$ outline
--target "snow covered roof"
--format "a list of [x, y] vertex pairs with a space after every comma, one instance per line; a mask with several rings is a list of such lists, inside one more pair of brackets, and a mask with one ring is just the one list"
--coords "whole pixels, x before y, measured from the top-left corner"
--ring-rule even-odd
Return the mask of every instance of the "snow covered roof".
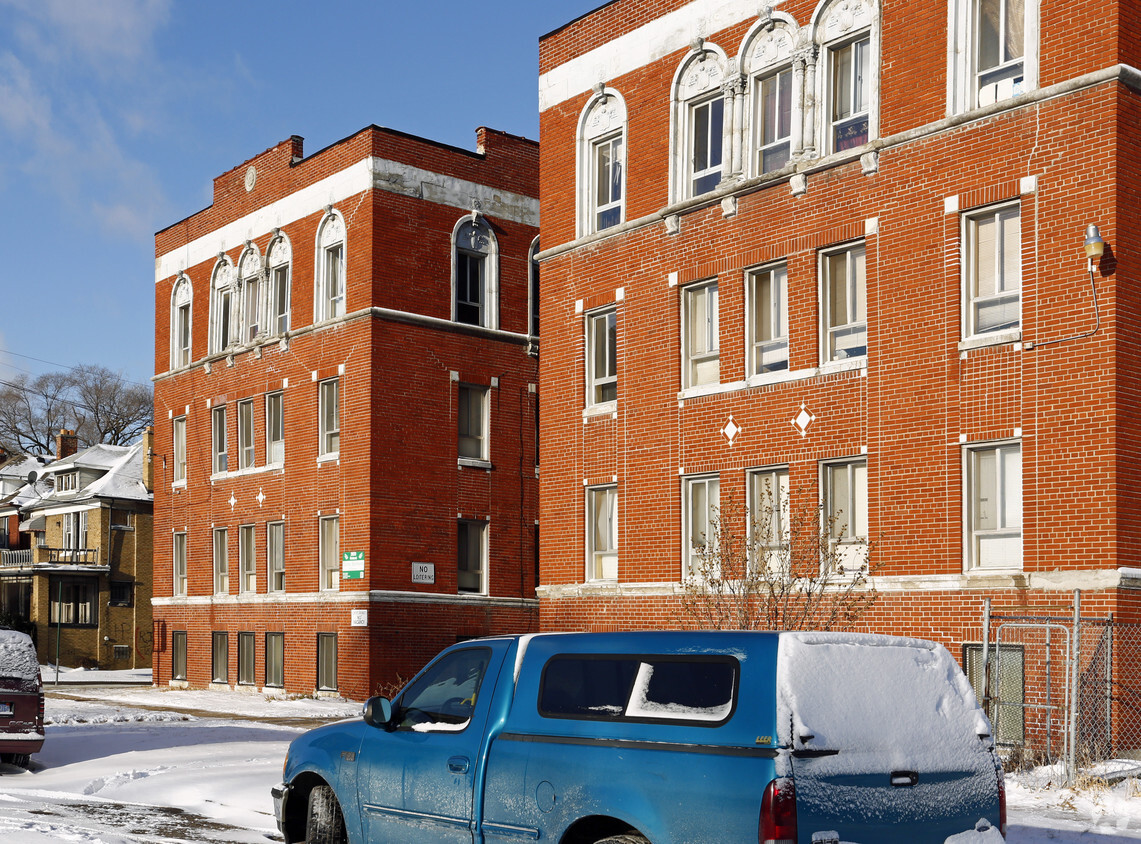
[[43, 495], [40, 500], [28, 505], [29, 510], [58, 505], [62, 503], [73, 503], [99, 498], [113, 498], [148, 502], [153, 501], [153, 494], [147, 490], [143, 482], [143, 440], [129, 446], [96, 445], [76, 454], [53, 463], [44, 468], [44, 473], [58, 474], [65, 471], [80, 469], [100, 473], [97, 478], [81, 488], [64, 492], [52, 490]]
[[28, 454], [17, 454], [10, 457], [0, 464], [0, 477], [26, 479], [29, 473], [33, 471], [40, 473], [43, 469], [43, 459]]
[[140, 446], [141, 442], [131, 446], [122, 446], [102, 444], [97, 444], [67, 457], [52, 462], [43, 468], [43, 473], [58, 473], [78, 469], [90, 469], [94, 470], [109, 469], [116, 465], [127, 452]]

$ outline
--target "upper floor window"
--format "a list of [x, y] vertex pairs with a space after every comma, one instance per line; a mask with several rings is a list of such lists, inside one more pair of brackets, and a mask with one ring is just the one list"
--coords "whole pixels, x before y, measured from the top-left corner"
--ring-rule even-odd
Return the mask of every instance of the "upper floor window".
[[292, 257], [290, 241], [283, 235], [278, 235], [271, 243], [267, 253], [269, 294], [268, 299], [267, 332], [276, 335], [286, 334], [290, 327], [290, 307], [291, 263]]
[[211, 283], [211, 311], [210, 338], [209, 349], [211, 354], [220, 353], [236, 342], [238, 336], [236, 276], [235, 268], [226, 255], [221, 255], [215, 267]]
[[266, 430], [266, 464], [279, 465], [284, 462], [284, 433], [283, 392], [277, 391], [266, 395], [265, 402]]
[[341, 564], [340, 543], [340, 527], [339, 516], [321, 517], [319, 526], [320, 589], [325, 590], [339, 590]]
[[458, 322], [490, 328], [498, 328], [498, 260], [497, 241], [490, 227], [476, 214], [461, 221], [453, 232], [453, 318]]
[[474, 460], [485, 461], [489, 458], [488, 437], [489, 390], [484, 387], [468, 385], [460, 385], [459, 390], [458, 434], [459, 457]]
[[172, 551], [173, 563], [173, 582], [172, 595], [177, 596], [187, 596], [188, 577], [187, 570], [187, 536], [185, 532], [173, 534], [173, 547]]
[[865, 249], [863, 243], [825, 253], [821, 256], [822, 306], [824, 317], [824, 363], [867, 356], [866, 289]]
[[821, 104], [822, 142], [821, 148], [824, 153], [832, 153], [863, 146], [876, 137], [878, 116], [879, 2], [870, 0], [853, 3], [842, 0], [833, 0], [820, 8], [814, 24], [814, 39], [821, 49], [816, 69], [818, 100]]
[[588, 314], [586, 318], [587, 336], [586, 340], [587, 354], [587, 406], [604, 404], [615, 402], [617, 397], [616, 339], [616, 310], [611, 308], [606, 310]]
[[332, 319], [345, 315], [346, 309], [345, 246], [346, 231], [343, 218], [337, 213], [330, 210], [320, 226], [317, 239], [315, 320], [320, 321]]
[[791, 155], [791, 135], [793, 114], [792, 105], [792, 69], [787, 67], [763, 75], [755, 81], [754, 91], [756, 114], [756, 169], [758, 173], [765, 173], [779, 169], [789, 162]]
[[251, 524], [239, 526], [239, 565], [240, 571], [239, 592], [256, 592], [256, 526]]
[[529, 274], [529, 324], [528, 333], [536, 338], [540, 332], [540, 265], [535, 256], [540, 251], [539, 238], [535, 238], [530, 249], [528, 262]]
[[229, 592], [228, 565], [228, 532], [226, 528], [215, 528], [213, 532], [213, 550], [214, 594], [225, 594]]
[[239, 275], [242, 293], [242, 338], [244, 342], [252, 342], [260, 333], [264, 333], [262, 318], [263, 267], [261, 257], [256, 247], [251, 244], [244, 251], [239, 262]]
[[319, 386], [319, 456], [331, 456], [339, 453], [340, 432], [339, 415], [339, 378], [333, 378], [321, 382]]
[[681, 68], [675, 82], [674, 117], [674, 200], [697, 196], [714, 190], [721, 181], [725, 130], [725, 100], [721, 90], [725, 77], [726, 60], [721, 51], [703, 46], [691, 53]]
[[1017, 329], [1020, 324], [1020, 300], [1022, 269], [1020, 207], [1018, 203], [980, 210], [964, 216], [963, 227], [965, 326], [966, 336]]
[[831, 108], [831, 151], [840, 151], [864, 145], [869, 139], [869, 110], [871, 101], [870, 74], [870, 36], [865, 36], [830, 50]]
[[176, 369], [189, 365], [192, 359], [191, 341], [192, 323], [192, 286], [190, 280], [184, 275], [180, 275], [175, 285], [172, 295], [171, 356], [171, 368]]
[[255, 464], [254, 415], [254, 404], [252, 400], [246, 399], [238, 402], [237, 408], [238, 412], [238, 427], [239, 469], [251, 469]]
[[747, 275], [749, 310], [748, 339], [749, 375], [759, 375], [788, 370], [789, 364], [787, 297], [787, 268], [783, 265], [754, 271]]
[[750, 562], [756, 565], [765, 565], [770, 570], [786, 567], [791, 561], [788, 555], [791, 536], [788, 468], [757, 469], [748, 474], [749, 514], [750, 520], [750, 546], [759, 558]]
[[684, 577], [704, 577], [713, 575], [720, 569], [716, 558], [718, 537], [717, 521], [719, 510], [719, 477], [715, 475], [684, 478], [682, 492], [683, 503], [682, 548]]
[[[748, 81], [751, 100], [751, 125], [749, 129], [751, 163], [747, 165], [753, 174], [765, 173], [780, 169], [803, 150], [803, 122], [804, 72], [794, 76], [792, 68], [795, 48], [800, 36], [800, 27], [788, 13], [770, 10], [759, 18], [745, 37], [740, 58], [741, 69]], [[743, 169], [744, 161], [736, 169]]]
[[683, 370], [682, 387], [686, 388], [705, 384], [718, 383], [720, 378], [719, 359], [719, 336], [718, 293], [716, 281], [687, 287], [683, 291]]
[[267, 591], [285, 591], [285, 522], [273, 522], [267, 524]]
[[974, 0], [975, 70], [979, 106], [983, 106], [1021, 93], [1024, 89], [1024, 60], [1026, 49], [1026, 0]]
[[458, 592], [463, 593], [487, 593], [486, 577], [488, 551], [487, 540], [487, 521], [459, 520], [457, 524], [457, 572]]
[[600, 87], [585, 109], [581, 120], [579, 138], [580, 186], [580, 233], [585, 234], [605, 230], [624, 221], [625, 186], [626, 110], [624, 100], [614, 92]]
[[617, 485], [600, 486], [587, 489], [588, 551], [588, 579], [597, 580], [601, 579], [612, 580], [618, 577], [618, 512]]
[[867, 565], [868, 511], [868, 495], [867, 464], [865, 459], [825, 463], [822, 468], [822, 483], [824, 495], [823, 515], [825, 519], [824, 531], [829, 537], [829, 552], [826, 564], [843, 569], [839, 573], [863, 570]]
[[1022, 475], [1021, 446], [1019, 441], [1001, 444], [967, 448], [965, 455], [966, 494], [967, 568], [1022, 568]]
[[187, 479], [186, 416], [173, 419], [172, 430], [173, 472], [173, 479], [176, 484], [185, 483]]
[[228, 471], [227, 418], [226, 406], [222, 405], [212, 409], [212, 473], [220, 473]]

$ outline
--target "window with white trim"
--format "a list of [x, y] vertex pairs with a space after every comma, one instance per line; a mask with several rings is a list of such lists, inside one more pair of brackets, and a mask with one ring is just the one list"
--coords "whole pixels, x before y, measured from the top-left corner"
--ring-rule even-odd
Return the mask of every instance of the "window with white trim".
[[866, 291], [866, 269], [865, 246], [861, 243], [822, 253], [820, 260], [822, 283], [822, 308], [824, 319], [823, 362], [831, 362], [867, 356]]
[[172, 295], [171, 358], [171, 368], [175, 369], [187, 366], [192, 362], [191, 344], [192, 330], [192, 286], [190, 280], [184, 275], [180, 275], [175, 285]]
[[792, 102], [792, 71], [789, 66], [763, 74], [754, 80], [756, 158], [755, 165], [757, 173], [765, 173], [777, 170], [785, 166], [791, 158], [791, 136], [793, 115]]
[[228, 564], [228, 530], [224, 528], [215, 528], [213, 532], [213, 554], [214, 594], [229, 594]]
[[687, 286], [682, 292], [683, 362], [682, 385], [686, 388], [707, 384], [717, 384], [720, 379], [719, 356], [719, 314], [717, 281]]
[[240, 575], [239, 592], [257, 592], [256, 583], [256, 525], [241, 525], [239, 529], [239, 555]]
[[211, 354], [218, 354], [224, 351], [237, 341], [239, 329], [236, 311], [237, 307], [237, 278], [234, 266], [224, 254], [215, 266], [211, 282], [211, 305], [209, 350]]
[[279, 235], [272, 242], [267, 252], [269, 295], [268, 322], [267, 329], [269, 334], [280, 335], [287, 333], [290, 326], [291, 246], [286, 236]]
[[824, 529], [829, 538], [829, 565], [840, 568], [841, 575], [867, 569], [868, 501], [867, 463], [864, 458], [831, 462], [822, 464], [822, 476]]
[[338, 643], [336, 633], [319, 633], [317, 639], [317, 686], [319, 691], [334, 691], [338, 688], [337, 675]]
[[320, 586], [322, 590], [339, 590], [341, 563], [340, 556], [340, 529], [339, 516], [321, 517], [319, 524], [319, 540]]
[[579, 234], [588, 234], [604, 230], [619, 224], [625, 220], [625, 186], [626, 110], [624, 100], [615, 92], [601, 88], [590, 100], [584, 110], [579, 127]]
[[617, 398], [617, 377], [616, 354], [617, 347], [616, 324], [616, 309], [611, 308], [586, 314], [587, 388], [587, 406], [604, 405], [615, 402]]
[[339, 378], [332, 378], [319, 383], [319, 455], [325, 457], [339, 454], [340, 435], [339, 412]]
[[682, 539], [683, 577], [711, 575], [717, 567], [716, 556], [717, 531], [716, 527], [719, 509], [719, 475], [705, 475], [682, 478], [682, 508], [683, 512]]
[[187, 536], [186, 532], [173, 533], [173, 547], [172, 551], [173, 565], [173, 582], [172, 595], [177, 596], [186, 596], [188, 587], [187, 570]]
[[250, 399], [239, 401], [237, 405], [238, 417], [238, 427], [239, 469], [251, 469], [255, 464], [254, 413], [254, 402]]
[[712, 192], [722, 180], [724, 152], [726, 111], [722, 85], [725, 80], [727, 60], [719, 49], [706, 47], [703, 43], [688, 55], [675, 78], [673, 109], [673, 183], [672, 202]]
[[185, 484], [187, 479], [186, 417], [182, 416], [174, 419], [172, 423], [173, 478], [174, 484]]
[[489, 457], [488, 438], [489, 420], [489, 390], [485, 387], [460, 384], [458, 396], [458, 447], [459, 457], [480, 461], [487, 461]]
[[966, 308], [964, 331], [966, 336], [1019, 329], [1020, 315], [1022, 271], [1022, 253], [1019, 203], [1014, 203], [976, 211], [963, 216], [963, 264]]
[[212, 683], [228, 683], [228, 634], [224, 632], [212, 632]]
[[342, 216], [335, 212], [330, 212], [323, 221], [318, 233], [318, 244], [316, 266], [316, 280], [315, 321], [328, 320], [343, 316], [346, 312], [345, 226]]
[[278, 632], [266, 632], [265, 637], [265, 686], [277, 688], [284, 687], [284, 633]]
[[249, 245], [243, 253], [239, 261], [239, 275], [242, 294], [242, 321], [243, 325], [242, 340], [247, 343], [252, 342], [260, 333], [264, 333], [262, 314], [263, 269], [261, 257], [256, 247]]
[[830, 151], [837, 152], [861, 146], [870, 140], [869, 125], [872, 94], [870, 65], [871, 45], [870, 36], [866, 34], [841, 45], [831, 46], [829, 50], [830, 104]]
[[226, 405], [214, 407], [211, 414], [212, 424], [212, 472], [216, 474], [226, 472], [228, 468], [227, 421]]
[[267, 523], [267, 592], [279, 592], [285, 590], [285, 550], [284, 546], [285, 530], [285, 523], [280, 521]]
[[588, 580], [615, 580], [618, 576], [618, 501], [616, 484], [587, 488], [588, 572]]
[[967, 557], [967, 569], [1022, 569], [1022, 466], [1020, 441], [969, 447], [965, 450]]
[[789, 476], [787, 466], [752, 470], [748, 474], [749, 514], [752, 546], [759, 558], [750, 562], [754, 565], [765, 564], [771, 570], [787, 566], [790, 537], [790, 521]]
[[171, 638], [171, 680], [187, 680], [187, 631], [172, 631]]
[[752, 271], [747, 274], [747, 300], [749, 304], [748, 337], [748, 371], [750, 375], [763, 375], [787, 370], [789, 366], [789, 357], [787, 299], [787, 268], [782, 264]]
[[239, 685], [255, 685], [255, 634], [251, 632], [238, 632], [238, 674], [237, 681]]
[[497, 241], [491, 229], [479, 215], [466, 217], [458, 223], [453, 233], [453, 317], [456, 322], [489, 328], [498, 328], [498, 252]]
[[488, 528], [486, 521], [461, 519], [457, 523], [457, 570], [458, 592], [463, 593], [486, 594], [486, 564], [488, 552], [487, 536]]
[[266, 395], [265, 400], [266, 428], [266, 461], [268, 465], [280, 465], [284, 463], [284, 429], [283, 406], [283, 392], [275, 391]]

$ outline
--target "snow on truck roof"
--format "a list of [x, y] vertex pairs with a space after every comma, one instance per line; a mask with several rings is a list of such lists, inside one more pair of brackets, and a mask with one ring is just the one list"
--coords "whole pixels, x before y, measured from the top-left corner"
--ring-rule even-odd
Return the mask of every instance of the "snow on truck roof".
[[0, 676], [31, 680], [37, 679], [40, 675], [40, 668], [35, 649], [29, 636], [21, 632], [9, 630], [0, 630]]

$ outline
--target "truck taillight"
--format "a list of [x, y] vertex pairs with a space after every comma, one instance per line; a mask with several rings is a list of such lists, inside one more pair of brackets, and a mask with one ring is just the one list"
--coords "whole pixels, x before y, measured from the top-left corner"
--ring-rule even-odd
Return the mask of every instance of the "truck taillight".
[[43, 691], [39, 692], [38, 711], [38, 719], [37, 723], [39, 732], [42, 732], [45, 714], [45, 696]]
[[797, 834], [796, 801], [794, 784], [792, 778], [779, 778], [771, 781], [766, 787], [763, 795], [759, 827], [759, 841], [763, 844], [796, 844]]
[[997, 768], [997, 779], [999, 802], [999, 831], [1005, 839], [1007, 832], [1007, 803], [1003, 769], [999, 765]]

